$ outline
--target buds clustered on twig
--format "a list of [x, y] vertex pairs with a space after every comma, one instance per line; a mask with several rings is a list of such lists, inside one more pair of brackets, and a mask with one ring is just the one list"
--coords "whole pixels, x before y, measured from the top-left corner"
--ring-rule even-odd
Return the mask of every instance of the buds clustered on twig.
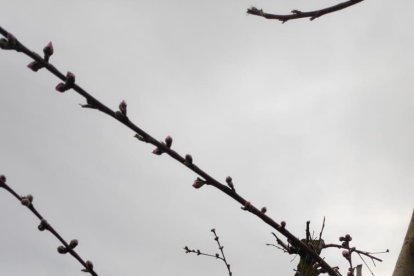
[[74, 88], [73, 87], [75, 83], [75, 75], [71, 72], [67, 72], [66, 79], [64, 83], [60, 83], [56, 86], [55, 90], [62, 93], [64, 92], [72, 88]]
[[28, 207], [32, 204], [33, 200], [33, 196], [32, 195], [28, 195], [26, 196], [21, 198], [21, 204]]

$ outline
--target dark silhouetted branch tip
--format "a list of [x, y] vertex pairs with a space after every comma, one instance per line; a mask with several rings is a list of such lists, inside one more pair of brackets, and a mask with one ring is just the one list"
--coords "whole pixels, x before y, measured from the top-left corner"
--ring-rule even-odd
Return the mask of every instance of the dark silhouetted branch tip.
[[203, 180], [199, 178], [198, 178], [193, 182], [192, 186], [197, 189], [201, 188], [205, 183], [206, 185], [206, 181]]
[[281, 228], [283, 228], [283, 230], [286, 226], [286, 222], [284, 221], [283, 220], [280, 224]]
[[44, 60], [47, 62], [49, 62], [49, 58], [53, 55], [54, 51], [53, 45], [52, 42], [49, 42], [43, 49], [44, 56]]
[[168, 148], [172, 148], [171, 147], [173, 141], [173, 138], [171, 136], [167, 136], [165, 139], [165, 143]]
[[264, 215], [267, 211], [267, 208], [266, 207], [262, 207], [261, 210], [261, 211]]
[[4, 175], [0, 175], [0, 183], [1, 183], [5, 184], [6, 182], [6, 176]]

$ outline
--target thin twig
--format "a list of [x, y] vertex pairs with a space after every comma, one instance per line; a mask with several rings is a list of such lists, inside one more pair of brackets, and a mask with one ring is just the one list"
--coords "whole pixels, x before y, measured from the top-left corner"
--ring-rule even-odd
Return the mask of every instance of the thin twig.
[[[360, 254], [364, 255], [372, 259], [377, 261], [382, 262], [382, 259], [380, 259], [372, 255], [372, 254], [376, 254], [374, 253], [369, 252], [358, 250], [359, 249], [354, 249], [353, 251]], [[325, 248], [329, 248], [332, 247], [342, 249], [346, 249], [348, 248], [338, 244], [327, 244], [323, 247]]]
[[[36, 66], [44, 68], [63, 81], [65, 83], [60, 83], [56, 88], [59, 92], [63, 92], [69, 89], [72, 89], [85, 98], [87, 103], [85, 107], [92, 108], [103, 112], [118, 121], [132, 130], [137, 138], [141, 141], [152, 144], [156, 147], [153, 153], [159, 155], [165, 153], [201, 177], [205, 184], [212, 186], [226, 194], [241, 204], [243, 209], [255, 215], [287, 238], [291, 244], [303, 250], [312, 258], [316, 261], [332, 276], [340, 275], [316, 253], [304, 243], [286, 229], [283, 223], [279, 224], [236, 192], [235, 190], [221, 183], [203, 170], [194, 164], [193, 159], [190, 154], [185, 155], [184, 157], [173, 150], [165, 142], [160, 142], [129, 120], [126, 114], [126, 103], [124, 108], [121, 108], [123, 102], [121, 102], [118, 111], [114, 111], [99, 101], [87, 92], [75, 82], [74, 75], [69, 72], [65, 75], [49, 62], [49, 59], [43, 58], [38, 54], [30, 50], [19, 41], [12, 35], [0, 26], [0, 33], [6, 38], [0, 41], [0, 48], [7, 50], [15, 50], [23, 53], [32, 58]], [[33, 63], [29, 64], [31, 70], [38, 71], [33, 69]]]
[[3, 174], [0, 177], [0, 188], [3, 188], [11, 194], [32, 212], [40, 221], [38, 228], [41, 231], [47, 230], [59, 240], [63, 244], [57, 248], [59, 253], [64, 254], [68, 253], [74, 257], [84, 268], [82, 271], [90, 273], [93, 276], [98, 276], [98, 274], [94, 271], [92, 262], [88, 260], [84, 261], [80, 256], [74, 249], [78, 244], [78, 240], [74, 239], [68, 242], [52, 227], [36, 209], [33, 204], [33, 195], [23, 196], [19, 196], [11, 187], [6, 184], [6, 178]]
[[324, 230], [325, 224], [325, 217], [324, 215], [322, 227], [319, 235], [319, 240], [323, 239], [322, 238], [322, 235]]
[[347, 8], [365, 0], [350, 0], [345, 2], [344, 2], [325, 8], [317, 10], [305, 12], [300, 11], [295, 9], [291, 11], [291, 14], [283, 15], [274, 14], [270, 13], [266, 13], [261, 9], [257, 9], [256, 7], [252, 7], [247, 10], [247, 13], [250, 14], [263, 17], [267, 19], [275, 19], [281, 21], [283, 24], [289, 20], [304, 18], [308, 18], [311, 20], [318, 18], [323, 15], [331, 13]]
[[227, 260], [224, 254], [224, 246], [223, 246], [220, 244], [218, 234], [217, 236], [216, 232], [214, 228], [210, 231], [214, 234], [214, 239], [217, 243], [219, 249], [221, 253], [221, 257], [219, 253], [212, 254], [206, 253], [203, 252], [198, 249], [194, 250], [187, 247], [189, 246], [186, 246], [184, 247], [185, 253], [194, 253], [198, 255], [201, 255], [209, 257], [213, 257], [213, 258], [222, 260], [226, 267], [228, 271], [229, 276], [232, 276], [232, 271], [231, 273], [230, 265]]

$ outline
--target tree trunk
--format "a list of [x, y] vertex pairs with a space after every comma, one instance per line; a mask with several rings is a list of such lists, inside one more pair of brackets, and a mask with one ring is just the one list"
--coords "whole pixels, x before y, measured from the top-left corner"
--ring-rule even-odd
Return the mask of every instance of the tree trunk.
[[414, 276], [414, 210], [404, 241], [403, 245], [396, 264], [393, 274], [393, 276]]

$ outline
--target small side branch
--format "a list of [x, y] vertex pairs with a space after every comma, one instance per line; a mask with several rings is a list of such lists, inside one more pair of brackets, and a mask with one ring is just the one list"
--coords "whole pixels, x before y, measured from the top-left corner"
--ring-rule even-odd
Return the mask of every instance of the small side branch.
[[99, 276], [94, 270], [92, 262], [88, 260], [84, 261], [80, 256], [74, 249], [78, 244], [78, 240], [74, 239], [69, 242], [62, 238], [62, 237], [36, 209], [33, 204], [33, 195], [19, 196], [11, 187], [6, 184], [6, 178], [4, 175], [0, 175], [0, 188], [3, 188], [15, 197], [22, 205], [27, 207], [40, 221], [40, 223], [38, 227], [39, 231], [43, 231], [47, 230], [53, 235], [60, 241], [62, 245], [57, 248], [58, 253], [63, 254], [69, 253], [71, 255], [84, 267], [81, 271], [89, 273], [93, 276]]
[[261, 9], [255, 8], [257, 7], [252, 7], [247, 10], [247, 13], [250, 14], [263, 17], [267, 19], [275, 19], [280, 21], [284, 23], [290, 20], [304, 18], [309, 18], [311, 21], [322, 16], [326, 14], [332, 13], [349, 7], [365, 0], [348, 0], [350, 1], [343, 2], [336, 5], [325, 8], [319, 10], [304, 12], [295, 9], [291, 11], [291, 14], [283, 15], [274, 14], [265, 12]]
[[185, 253], [194, 253], [198, 255], [202, 255], [204, 256], [211, 257], [222, 260], [226, 267], [228, 271], [229, 276], [232, 276], [232, 271], [231, 273], [230, 265], [227, 260], [224, 254], [224, 246], [222, 246], [219, 240], [219, 236], [216, 233], [215, 229], [214, 228], [210, 230], [214, 235], [214, 239], [217, 243], [220, 253], [210, 254], [202, 252], [198, 249], [194, 250], [187, 247], [189, 246], [186, 246], [184, 247]]

